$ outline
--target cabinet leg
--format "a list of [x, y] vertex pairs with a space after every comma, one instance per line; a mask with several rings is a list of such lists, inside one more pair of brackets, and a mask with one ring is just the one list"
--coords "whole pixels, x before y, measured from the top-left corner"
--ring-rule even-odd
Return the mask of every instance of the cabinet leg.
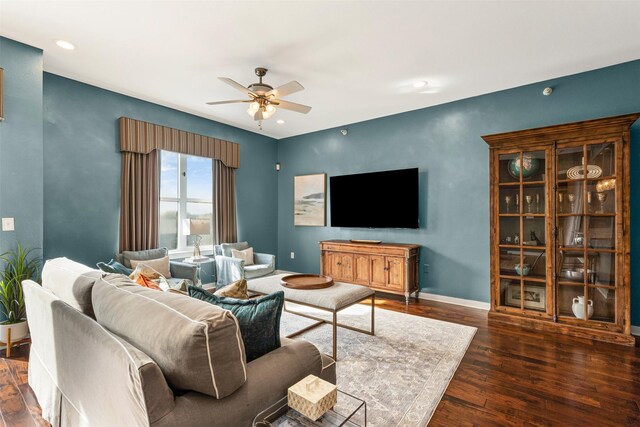
[[419, 299], [420, 288], [419, 290], [418, 288], [415, 292], [415, 298], [418, 299]]
[[407, 306], [409, 303], [410, 294], [409, 292], [405, 292], [404, 294], [405, 296], [405, 300]]

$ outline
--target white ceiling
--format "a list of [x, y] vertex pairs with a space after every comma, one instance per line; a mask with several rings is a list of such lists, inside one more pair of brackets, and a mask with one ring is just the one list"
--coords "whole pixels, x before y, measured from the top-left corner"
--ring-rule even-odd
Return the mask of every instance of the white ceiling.
[[[526, 1], [442, 1], [438, 2], [326, 1], [58, 1], [0, 0], [0, 35], [44, 49], [44, 70], [60, 75], [277, 138], [301, 134], [442, 103], [640, 58], [640, 2]], [[246, 85], [257, 80], [252, 70], [258, 65], [270, 68], [265, 82], [277, 86], [296, 79], [307, 89], [285, 99], [313, 106], [308, 116], [281, 110], [260, 130], [245, 111], [246, 104], [207, 106], [206, 101], [242, 98], [241, 94], [215, 78], [224, 75]], [[76, 51], [65, 51], [53, 44], [59, 38], [76, 44]], [[426, 79], [430, 84], [424, 89], [413, 89], [412, 82]], [[279, 117], [287, 121], [283, 126], [275, 123]]]

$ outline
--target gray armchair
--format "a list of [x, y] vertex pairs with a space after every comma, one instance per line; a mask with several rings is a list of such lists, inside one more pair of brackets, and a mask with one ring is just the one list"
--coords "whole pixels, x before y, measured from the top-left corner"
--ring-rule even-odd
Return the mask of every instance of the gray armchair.
[[275, 269], [275, 255], [259, 253], [254, 253], [254, 265], [245, 266], [244, 260], [231, 257], [231, 249], [244, 250], [250, 247], [248, 242], [239, 242], [237, 243], [225, 243], [214, 246], [214, 252], [216, 267], [216, 273], [217, 287], [223, 287], [233, 282], [243, 278], [248, 279], [264, 276], [272, 273]]
[[[157, 248], [159, 249], [154, 249], [139, 251], [125, 251], [122, 253], [116, 255], [116, 261], [131, 269], [131, 260], [150, 260], [162, 258], [168, 255], [168, 248]], [[175, 261], [170, 261], [170, 272], [172, 277], [167, 279], [170, 282], [185, 279], [189, 280], [194, 284], [198, 284], [199, 267], [196, 265]]]

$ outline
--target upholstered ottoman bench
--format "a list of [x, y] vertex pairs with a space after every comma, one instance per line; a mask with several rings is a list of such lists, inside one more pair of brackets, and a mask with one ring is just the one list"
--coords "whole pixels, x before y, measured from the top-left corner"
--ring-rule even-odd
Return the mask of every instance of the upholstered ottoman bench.
[[[323, 319], [304, 313], [288, 310], [285, 303], [285, 311], [314, 320], [317, 322], [287, 336], [287, 338], [293, 337], [326, 323], [332, 325], [333, 331], [333, 352], [332, 357], [337, 361], [337, 326], [370, 335], [375, 335], [375, 292], [368, 287], [340, 282], [335, 282], [333, 286], [322, 289], [306, 290], [286, 288], [281, 285], [281, 277], [292, 273], [283, 273], [276, 271], [276, 274], [248, 280], [248, 289], [251, 293], [263, 295], [280, 291], [284, 291], [285, 301], [310, 307], [332, 313], [332, 320]], [[371, 299], [371, 326], [369, 331], [351, 326], [338, 323], [337, 314], [344, 309], [367, 299]]]

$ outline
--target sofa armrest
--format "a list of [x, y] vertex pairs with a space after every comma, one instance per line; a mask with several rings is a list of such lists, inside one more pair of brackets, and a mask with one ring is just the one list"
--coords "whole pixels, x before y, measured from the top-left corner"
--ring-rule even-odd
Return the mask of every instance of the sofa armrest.
[[233, 282], [241, 279], [245, 277], [244, 268], [245, 260], [223, 256], [215, 256], [216, 270], [216, 283], [218, 288], [223, 287]]
[[275, 269], [275, 262], [276, 258], [275, 255], [270, 254], [258, 253], [254, 253], [254, 263], [257, 264], [266, 264]]
[[211, 427], [236, 426], [251, 426], [256, 415], [285, 396], [289, 387], [311, 374], [321, 376], [323, 364], [320, 352], [314, 345], [304, 340], [283, 340], [281, 347], [247, 364], [247, 381], [240, 389], [223, 399], [218, 400], [200, 393], [190, 392], [177, 397], [175, 409], [163, 419], [152, 425], [154, 427], [181, 425], [197, 426], [206, 425]]
[[170, 261], [170, 270], [171, 276], [175, 278], [186, 279], [191, 280], [194, 285], [197, 284], [198, 274], [198, 266], [193, 264], [186, 263], [175, 261]]

